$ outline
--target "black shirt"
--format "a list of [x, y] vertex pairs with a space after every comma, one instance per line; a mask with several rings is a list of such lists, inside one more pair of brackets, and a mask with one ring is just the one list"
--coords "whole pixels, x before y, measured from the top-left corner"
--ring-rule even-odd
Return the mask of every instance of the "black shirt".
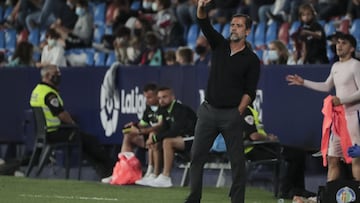
[[165, 109], [166, 108], [160, 108], [159, 110], [163, 117], [163, 124], [159, 132], [156, 136], [157, 141], [167, 137], [174, 137], [179, 136], [188, 137], [194, 135], [195, 126], [197, 118], [196, 114], [191, 108], [176, 101], [174, 101], [169, 108]]
[[[64, 108], [60, 101], [60, 99], [55, 93], [51, 92], [46, 95], [45, 94], [44, 102], [50, 110], [51, 112], [54, 116], [58, 116], [60, 113], [64, 111]], [[41, 82], [41, 84], [46, 85], [50, 87], [56, 91], [58, 90], [55, 87], [43, 82]]]
[[158, 124], [160, 117], [158, 109], [155, 110], [151, 109], [151, 107], [147, 105], [142, 117], [142, 121], [141, 119], [140, 124], [142, 126], [156, 126], [154, 125]]
[[208, 18], [206, 19], [198, 19], [198, 21], [203, 33], [209, 41], [212, 50], [210, 71], [205, 98], [208, 103], [215, 107], [222, 108], [232, 108], [238, 106], [244, 94], [248, 94], [253, 101], [256, 95], [256, 89], [260, 74], [260, 62], [256, 54], [247, 47], [241, 51], [231, 56], [230, 42], [226, 39], [212, 27]]

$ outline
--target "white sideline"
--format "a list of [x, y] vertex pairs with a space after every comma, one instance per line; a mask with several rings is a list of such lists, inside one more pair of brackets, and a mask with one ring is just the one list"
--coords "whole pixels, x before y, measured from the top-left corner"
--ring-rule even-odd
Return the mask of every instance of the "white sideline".
[[115, 198], [109, 198], [97, 197], [93, 197], [75, 196], [71, 196], [53, 195], [48, 195], [30, 194], [20, 194], [21, 197], [39, 198], [46, 198], [63, 199], [70, 199], [85, 200], [108, 201], [119, 201], [119, 199]]

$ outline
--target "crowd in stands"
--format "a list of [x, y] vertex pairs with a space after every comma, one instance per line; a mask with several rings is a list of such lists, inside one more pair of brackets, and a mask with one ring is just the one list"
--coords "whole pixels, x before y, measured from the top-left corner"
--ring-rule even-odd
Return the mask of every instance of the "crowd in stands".
[[[61, 0], [57, 1], [45, 0], [8, 0], [0, 2], [0, 57], [1, 61], [0, 66], [5, 67], [33, 66], [40, 67], [47, 63], [63, 66], [102, 66], [107, 67], [116, 61], [124, 65], [138, 65], [157, 66], [185, 64], [190, 65], [209, 65], [208, 45], [196, 23], [196, 0]], [[210, 17], [215, 29], [221, 32], [226, 38], [230, 35], [229, 23], [232, 15], [239, 12], [247, 14], [253, 19], [252, 35], [247, 37], [249, 43], [252, 47], [264, 64], [300, 64], [333, 63], [335, 54], [331, 46], [331, 37], [336, 31], [353, 34], [360, 44], [360, 0], [263, 0], [259, 1], [249, 0], [215, 0], [208, 8]], [[360, 53], [360, 45], [356, 52]]]

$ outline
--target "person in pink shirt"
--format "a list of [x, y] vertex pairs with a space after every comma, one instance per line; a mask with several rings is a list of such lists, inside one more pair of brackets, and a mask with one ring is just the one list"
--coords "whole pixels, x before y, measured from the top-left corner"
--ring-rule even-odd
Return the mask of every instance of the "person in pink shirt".
[[[360, 62], [354, 58], [354, 55], [356, 47], [356, 40], [351, 34], [344, 34], [338, 37], [336, 45], [336, 52], [339, 57], [339, 61], [333, 64], [328, 78], [323, 82], [316, 82], [304, 79], [300, 76], [296, 74], [294, 75], [287, 75], [286, 78], [290, 85], [299, 85], [318, 91], [329, 92], [334, 87], [336, 91], [336, 95], [332, 97], [332, 105], [335, 106], [343, 105], [345, 110], [345, 116], [347, 124], [347, 128], [351, 139], [352, 145], [360, 145], [360, 128], [359, 124], [360, 102]], [[343, 154], [341, 146], [340, 137], [332, 131], [329, 140], [328, 150], [327, 154], [328, 166], [327, 180], [330, 181], [338, 179], [341, 171], [339, 162], [343, 159]], [[358, 182], [360, 179], [360, 157], [356, 157], [352, 159], [352, 170], [353, 176]]]

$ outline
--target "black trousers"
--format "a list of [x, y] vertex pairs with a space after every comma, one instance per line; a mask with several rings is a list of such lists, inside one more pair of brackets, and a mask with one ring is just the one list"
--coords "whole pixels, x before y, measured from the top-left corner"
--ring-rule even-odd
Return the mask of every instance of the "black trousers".
[[67, 129], [60, 129], [56, 131], [48, 133], [47, 138], [48, 142], [52, 143], [69, 141], [73, 141], [80, 138], [82, 145], [83, 153], [88, 161], [92, 164], [100, 178], [103, 178], [111, 175], [114, 164], [114, 162], [110, 155], [109, 155], [95, 136], [79, 131], [75, 135], [75, 136], [70, 138], [71, 130]]
[[246, 177], [245, 162], [243, 140], [243, 133], [242, 126], [244, 121], [237, 108], [231, 108], [221, 109], [212, 107], [209, 103], [203, 102], [198, 111], [198, 118], [195, 130], [195, 136], [191, 151], [190, 183], [190, 193], [186, 201], [188, 203], [200, 202], [202, 193], [203, 175], [203, 167], [207, 159], [209, 151], [217, 135], [221, 132], [224, 137], [229, 157], [231, 163], [232, 173], [232, 185], [230, 191], [232, 203], [244, 203]]

